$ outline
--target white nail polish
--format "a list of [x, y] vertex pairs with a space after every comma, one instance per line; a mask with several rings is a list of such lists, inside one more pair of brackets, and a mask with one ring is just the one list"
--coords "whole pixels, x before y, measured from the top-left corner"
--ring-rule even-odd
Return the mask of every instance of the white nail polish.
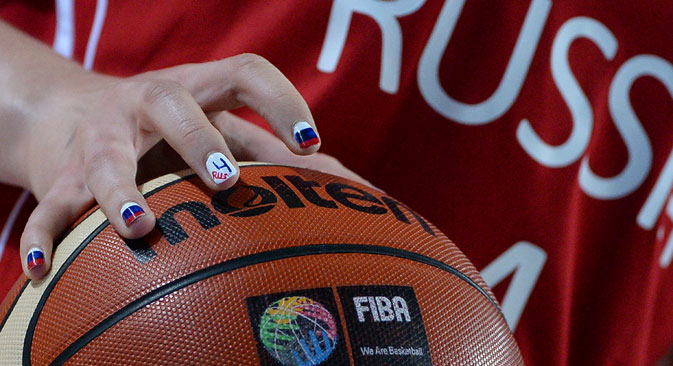
[[237, 171], [235, 167], [225, 155], [218, 152], [216, 152], [209, 155], [206, 163], [206, 167], [212, 179], [216, 184], [220, 184], [226, 181], [237, 174]]

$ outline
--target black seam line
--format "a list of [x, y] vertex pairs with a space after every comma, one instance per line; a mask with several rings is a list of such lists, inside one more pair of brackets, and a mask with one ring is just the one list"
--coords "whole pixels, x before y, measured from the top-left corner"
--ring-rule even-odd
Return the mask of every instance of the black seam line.
[[30, 281], [27, 279], [22, 286], [18, 294], [17, 294], [9, 308], [7, 313], [0, 324], [0, 332], [2, 332], [2, 328], [3, 329], [6, 322], [10, 316], [15, 306], [25, 289], [28, 285]]
[[353, 253], [392, 256], [411, 260], [432, 266], [450, 273], [467, 283], [474, 288], [482, 295], [502, 314], [498, 306], [483, 289], [476, 284], [473, 280], [455, 268], [435, 259], [419, 254], [400, 249], [373, 245], [349, 244], [323, 244], [321, 245], [310, 245], [278, 249], [253, 254], [225, 261], [197, 271], [171, 282], [150, 292], [127, 305], [101, 322], [74, 342], [52, 361], [51, 365], [58, 365], [64, 363], [85, 346], [108, 329], [132, 314], [153, 302], [190, 285], [217, 275], [244, 267], [288, 258], [312, 255], [337, 254], [349, 254]]
[[[45, 290], [33, 313], [24, 339], [22, 363], [27, 366], [31, 366], [32, 342], [35, 328], [42, 310], [51, 292], [62, 276], [79, 254], [97, 235], [109, 225], [109, 220], [106, 219], [73, 251], [63, 264]], [[196, 176], [196, 174], [191, 174], [167, 183], [152, 190], [144, 194], [144, 197], [147, 198], [165, 188]], [[80, 224], [84, 223], [87, 220], [82, 220]], [[28, 280], [26, 285], [32, 281]]]
[[[109, 225], [109, 221], [105, 219], [96, 230], [83, 241], [75, 251], [70, 255], [52, 281], [45, 290], [33, 313], [24, 339], [22, 363], [25, 366], [31, 366], [31, 361], [32, 344], [33, 334], [40, 314], [53, 288], [68, 267], [75, 259], [78, 255], [93, 239], [100, 232]], [[174, 180], [158, 187], [142, 195], [147, 198], [160, 191], [170, 186], [192, 178], [197, 174], [190, 174]], [[268, 165], [264, 164], [264, 166], [271, 166], [292, 168], [297, 169], [297, 167], [279, 164], [274, 164]], [[240, 166], [241, 169], [251, 168], [261, 166], [259, 165], [252, 165], [248, 166]], [[86, 219], [80, 222], [77, 226], [69, 231], [68, 233], [72, 232], [76, 227], [85, 222]], [[500, 310], [496, 303], [489, 297], [487, 296], [488, 299]], [[28, 279], [24, 288], [32, 281]], [[305, 170], [304, 168], [298, 168]]]
[[[36, 307], [32, 316], [24, 339], [23, 350], [22, 364], [26, 366], [31, 366], [31, 358], [33, 333], [41, 312], [53, 288], [65, 271], [78, 255], [93, 239], [97, 235], [106, 227], [109, 225], [109, 221], [105, 220], [92, 232], [66, 260], [59, 271], [46, 289]], [[188, 174], [158, 187], [142, 195], [147, 198], [160, 191], [170, 186], [192, 178], [197, 174]], [[85, 222], [94, 211], [68, 232], [68, 234], [81, 224]], [[241, 166], [240, 169], [245, 169], [255, 167], [260, 165]], [[32, 281], [27, 280], [26, 286]]]
[[[193, 174], [189, 174], [155, 188], [142, 195], [146, 198], [148, 198], [154, 194], [170, 186], [192, 178], [197, 176], [194, 172]], [[2, 331], [4, 325], [11, 314], [15, 305], [25, 289], [31, 281], [29, 278], [24, 284], [18, 295], [16, 296], [5, 317], [0, 324], [0, 331]], [[100, 209], [98, 209], [90, 212], [86, 217], [82, 219], [78, 225], [68, 230], [68, 231], [55, 241], [54, 249], [56, 249], [59, 243], [78, 227], [81, 224], [88, 220], [90, 216]], [[288, 165], [276, 164], [254, 164], [240, 167], [242, 169], [252, 168], [262, 166], [276, 167], [299, 168]], [[94, 238], [90, 235], [73, 254], [78, 253]], [[98, 234], [109, 223], [107, 220], [103, 223], [106, 225], [96, 229], [95, 233]], [[72, 260], [70, 258], [64, 263], [65, 269], [74, 259], [71, 254]], [[36, 310], [41, 310], [44, 303], [40, 302]], [[60, 279], [62, 273], [59, 272], [54, 280]], [[32, 332], [29, 327], [29, 331], [31, 334], [31, 341], [32, 339]], [[25, 355], [24, 358], [24, 363], [28, 365], [31, 363], [25, 363]], [[51, 287], [47, 289], [51, 293]]]
[[56, 274], [53, 280], [48, 284], [35, 309], [29, 323], [23, 345], [23, 357], [22, 361], [23, 365], [31, 365], [32, 342], [35, 328], [42, 310], [51, 292], [70, 265], [84, 248], [104, 229], [109, 225], [109, 221], [105, 220], [75, 249], [64, 263]]

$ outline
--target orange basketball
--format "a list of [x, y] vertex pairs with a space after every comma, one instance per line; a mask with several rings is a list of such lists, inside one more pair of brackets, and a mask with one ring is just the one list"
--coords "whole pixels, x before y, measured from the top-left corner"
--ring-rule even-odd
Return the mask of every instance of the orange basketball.
[[220, 192], [209, 191], [192, 172], [164, 176], [140, 187], [157, 218], [156, 229], [143, 239], [126, 241], [119, 237], [100, 210], [92, 209], [70, 230], [55, 250], [51, 273], [41, 282], [29, 282], [22, 276], [0, 307], [0, 363], [11, 365], [84, 364], [119, 364], [336, 365], [495, 365], [523, 364], [520, 354], [495, 298], [475, 268], [450, 240], [414, 211], [386, 194], [339, 177], [300, 168], [257, 164], [241, 164], [241, 178], [233, 188]]

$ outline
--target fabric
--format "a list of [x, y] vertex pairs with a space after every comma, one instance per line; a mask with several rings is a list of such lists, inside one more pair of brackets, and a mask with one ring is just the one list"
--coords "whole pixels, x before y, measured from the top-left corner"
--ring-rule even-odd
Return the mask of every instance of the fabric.
[[[100, 72], [124, 76], [183, 63], [212, 60], [247, 52], [263, 55], [289, 77], [308, 102], [318, 126], [324, 152], [329, 153], [385, 191], [414, 208], [445, 232], [471, 259], [498, 296], [528, 365], [606, 364], [635, 365], [655, 363], [673, 344], [673, 289], [671, 220], [673, 205], [667, 206], [673, 181], [673, 127], [669, 121], [673, 111], [673, 48], [670, 44], [670, 22], [673, 10], [664, 0], [643, 4], [626, 0], [580, 2], [425, 0], [244, 1], [150, 2], [117, 1], [74, 2], [74, 28], [65, 27], [67, 1], [58, 1], [59, 11], [42, 1], [2, 3], [0, 16], [51, 45], [64, 54]], [[0, 263], [4, 290], [15, 261], [6, 259], [16, 251], [6, 250]], [[260, 125], [264, 121], [245, 110], [239, 114]]]

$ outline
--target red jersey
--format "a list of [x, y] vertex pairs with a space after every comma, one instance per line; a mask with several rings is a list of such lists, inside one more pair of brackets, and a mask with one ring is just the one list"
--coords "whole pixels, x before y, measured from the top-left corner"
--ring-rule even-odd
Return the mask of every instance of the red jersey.
[[[673, 269], [672, 203], [669, 198], [673, 182], [673, 100], [673, 47], [669, 41], [673, 7], [663, 0], [642, 4], [628, 0], [569, 2], [534, 0], [529, 2], [442, 0], [224, 1], [96, 2], [57, 1], [55, 6], [36, 1], [0, 5], [0, 16], [68, 56], [99, 72], [124, 76], [183, 63], [200, 62], [250, 52], [262, 55], [285, 73], [307, 100], [321, 133], [322, 151], [333, 155], [371, 182], [420, 212], [451, 238], [475, 264], [501, 301], [503, 310], [528, 365], [605, 364], [652, 364], [673, 345]], [[5, 250], [0, 271], [15, 274], [19, 265], [16, 250]], [[260, 118], [244, 111], [243, 116], [259, 124]]]

